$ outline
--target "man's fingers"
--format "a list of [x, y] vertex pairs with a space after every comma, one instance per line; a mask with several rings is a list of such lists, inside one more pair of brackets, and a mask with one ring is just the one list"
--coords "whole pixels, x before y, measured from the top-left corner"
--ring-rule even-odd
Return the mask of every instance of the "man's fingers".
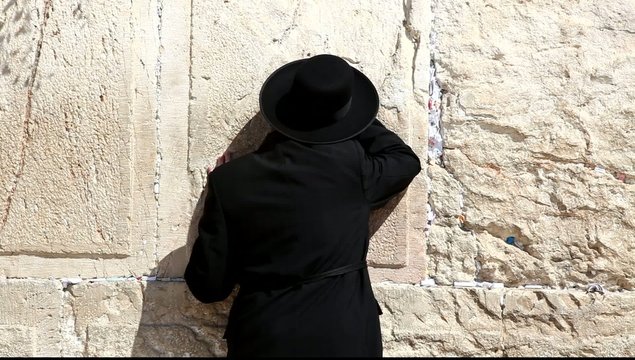
[[[214, 168], [219, 166], [230, 161], [232, 159], [233, 153], [228, 151], [225, 152], [225, 153], [216, 159], [216, 163]], [[214, 170], [213, 169], [210, 164], [209, 166], [208, 164], [207, 171], [209, 173]]]

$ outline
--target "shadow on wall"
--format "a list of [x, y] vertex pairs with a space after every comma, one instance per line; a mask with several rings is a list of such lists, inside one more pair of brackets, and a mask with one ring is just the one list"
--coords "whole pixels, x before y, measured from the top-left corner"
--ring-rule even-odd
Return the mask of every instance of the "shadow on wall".
[[[143, 301], [141, 319], [134, 342], [131, 356], [226, 356], [226, 344], [223, 337], [229, 311], [236, 291], [225, 301], [211, 304], [202, 304], [193, 297], [182, 280], [175, 279], [166, 281], [148, 281], [143, 290]], [[174, 250], [160, 261], [156, 270], [157, 278], [176, 273], [172, 270], [179, 269], [179, 278], [181, 278], [193, 244], [198, 234], [198, 223], [202, 214], [207, 187], [205, 187], [200, 194], [190, 222], [186, 245]], [[258, 112], [239, 132], [227, 149], [233, 152], [235, 158], [256, 150], [270, 131], [269, 126]], [[402, 198], [403, 193], [394, 198], [382, 208], [372, 212], [369, 224], [369, 230], [371, 236], [377, 231]]]

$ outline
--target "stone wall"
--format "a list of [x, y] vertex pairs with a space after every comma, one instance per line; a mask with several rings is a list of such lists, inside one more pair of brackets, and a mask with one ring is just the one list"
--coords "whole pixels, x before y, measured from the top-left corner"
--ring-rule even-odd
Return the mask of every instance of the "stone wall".
[[228, 148], [239, 156], [253, 149], [269, 130], [258, 112], [258, 91], [269, 73], [288, 61], [321, 53], [336, 53], [369, 76], [378, 89], [382, 104], [378, 118], [404, 138], [427, 163], [406, 193], [372, 215], [370, 261], [376, 296], [381, 302], [385, 354], [395, 356], [635, 356], [635, 6], [634, 2], [490, 0], [320, 1], [167, 1], [1, 0], [0, 5], [0, 283], [0, 356], [145, 356], [224, 355], [226, 347], [221, 338], [231, 300], [206, 306], [195, 301], [181, 279], [196, 230], [206, 166]]

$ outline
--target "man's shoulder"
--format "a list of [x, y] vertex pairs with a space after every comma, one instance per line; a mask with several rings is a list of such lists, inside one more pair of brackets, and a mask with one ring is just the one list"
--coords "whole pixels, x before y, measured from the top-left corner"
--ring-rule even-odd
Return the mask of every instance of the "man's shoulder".
[[313, 145], [317, 148], [338, 158], [343, 159], [358, 160], [363, 151], [358, 141], [354, 139], [350, 139], [338, 142], [329, 144], [317, 145]]
[[244, 155], [236, 156], [229, 161], [215, 168], [212, 172], [212, 174], [216, 174], [216, 176], [229, 176], [233, 173], [240, 171], [245, 168], [248, 168], [253, 161], [253, 153], [249, 153]]

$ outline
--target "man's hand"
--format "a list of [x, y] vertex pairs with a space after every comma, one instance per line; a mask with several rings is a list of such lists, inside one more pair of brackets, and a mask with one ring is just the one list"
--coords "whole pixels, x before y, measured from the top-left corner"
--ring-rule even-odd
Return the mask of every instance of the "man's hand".
[[228, 150], [219, 157], [217, 158], [215, 167], [213, 168], [212, 168], [211, 164], [207, 166], [207, 172], [208, 174], [213, 171], [213, 169], [215, 168], [230, 161], [233, 155], [233, 153]]

